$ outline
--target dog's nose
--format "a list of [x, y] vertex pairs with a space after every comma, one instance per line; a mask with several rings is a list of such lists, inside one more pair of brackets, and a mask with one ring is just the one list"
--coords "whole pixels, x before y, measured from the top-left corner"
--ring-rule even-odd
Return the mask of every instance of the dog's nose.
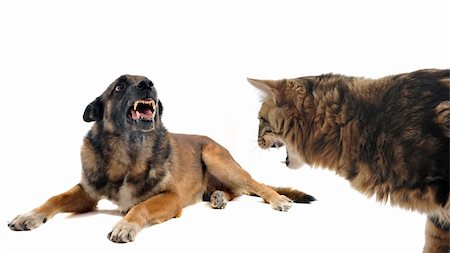
[[153, 87], [153, 83], [149, 80], [148, 79], [144, 80], [138, 83], [137, 87], [140, 89], [151, 89], [149, 88]]

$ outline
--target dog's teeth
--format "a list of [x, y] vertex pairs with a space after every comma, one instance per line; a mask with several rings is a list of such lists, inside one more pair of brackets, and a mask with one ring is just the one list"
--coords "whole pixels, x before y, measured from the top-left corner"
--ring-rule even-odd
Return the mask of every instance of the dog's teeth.
[[156, 106], [155, 101], [153, 100], [138, 100], [134, 102], [133, 107], [134, 111], [137, 111], [137, 108], [139, 104], [144, 104], [148, 105], [154, 110]]
[[149, 101], [150, 108], [151, 107], [154, 111], [155, 106], [155, 102], [153, 100]]

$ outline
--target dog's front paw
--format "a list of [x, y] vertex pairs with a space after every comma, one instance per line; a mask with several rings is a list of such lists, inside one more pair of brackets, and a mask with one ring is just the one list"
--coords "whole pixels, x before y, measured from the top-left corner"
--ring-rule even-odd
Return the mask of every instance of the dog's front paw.
[[276, 210], [278, 211], [282, 211], [286, 212], [287, 211], [291, 208], [293, 201], [287, 197], [283, 195], [279, 195], [279, 197], [270, 203], [271, 207]]
[[38, 227], [47, 221], [47, 217], [42, 214], [38, 213], [32, 211], [32, 212], [27, 213], [22, 215], [19, 215], [12, 220], [12, 221], [8, 223], [8, 227], [12, 230], [17, 231], [26, 231], [31, 230]]
[[140, 229], [138, 225], [134, 223], [130, 223], [126, 221], [120, 221], [107, 236], [109, 240], [113, 242], [120, 243], [124, 243], [131, 242], [135, 240], [136, 236]]

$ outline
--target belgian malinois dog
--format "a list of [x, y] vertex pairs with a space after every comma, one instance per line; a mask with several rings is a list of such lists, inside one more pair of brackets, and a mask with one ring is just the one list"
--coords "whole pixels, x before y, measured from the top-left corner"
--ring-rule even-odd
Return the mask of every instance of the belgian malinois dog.
[[175, 134], [168, 132], [161, 121], [163, 107], [152, 81], [143, 76], [124, 75], [113, 82], [103, 93], [86, 107], [83, 118], [87, 122], [95, 122], [84, 139], [81, 152], [82, 166], [81, 182], [65, 193], [50, 198], [47, 202], [28, 213], [16, 217], [7, 225], [13, 230], [30, 230], [39, 226], [58, 213], [63, 212], [83, 213], [94, 210], [99, 200], [105, 198], [114, 202], [125, 215], [107, 236], [111, 241], [122, 243], [133, 241], [140, 230], [145, 226], [156, 224], [181, 215], [183, 207], [193, 204], [203, 199], [209, 199], [213, 208], [224, 208], [227, 202], [242, 194], [254, 194], [260, 196], [276, 210], [287, 211], [294, 202], [308, 203], [315, 199], [311, 196], [290, 188], [279, 188], [269, 187], [257, 182], [237, 164], [227, 150], [206, 136]]

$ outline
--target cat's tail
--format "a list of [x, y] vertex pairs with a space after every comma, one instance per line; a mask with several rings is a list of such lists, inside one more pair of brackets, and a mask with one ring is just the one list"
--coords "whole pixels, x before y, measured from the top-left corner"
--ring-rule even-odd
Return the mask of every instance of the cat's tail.
[[435, 109], [436, 114], [435, 118], [435, 122], [440, 126], [442, 130], [444, 135], [450, 138], [450, 101], [444, 101], [437, 105]]
[[[316, 201], [316, 198], [310, 195], [298, 190], [288, 187], [277, 187], [266, 185], [267, 186], [272, 189], [276, 191], [278, 194], [283, 195], [289, 198], [294, 202], [297, 203], [301, 203], [308, 204], [314, 201]], [[254, 196], [258, 195], [252, 194], [250, 195]]]

